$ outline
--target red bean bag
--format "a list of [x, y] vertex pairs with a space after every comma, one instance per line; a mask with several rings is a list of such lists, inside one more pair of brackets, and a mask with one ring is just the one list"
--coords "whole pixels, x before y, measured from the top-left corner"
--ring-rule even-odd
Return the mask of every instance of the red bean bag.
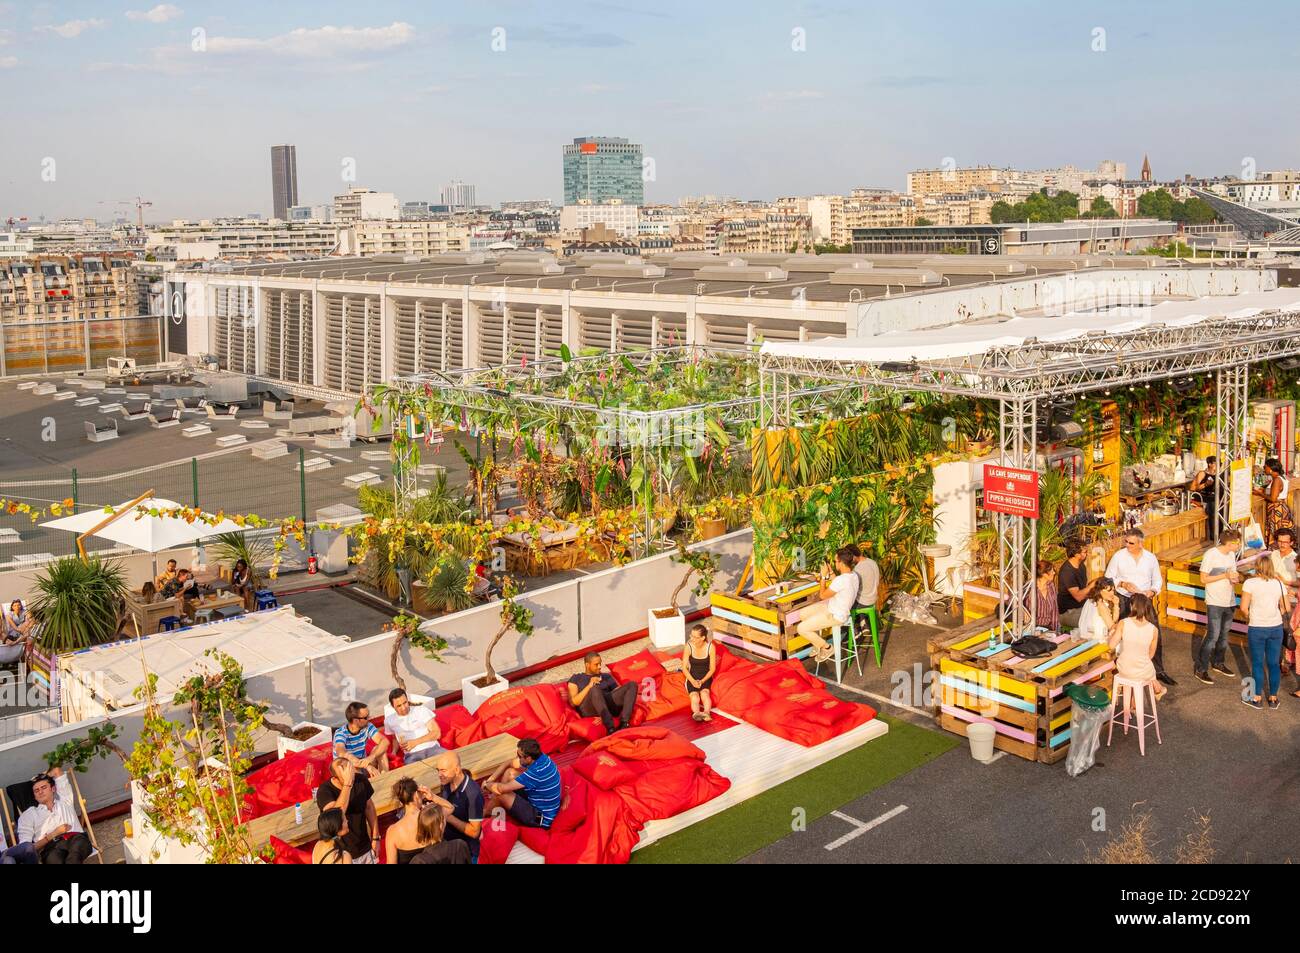
[[455, 731], [474, 720], [474, 716], [461, 703], [434, 709], [435, 718], [441, 731], [440, 743], [445, 747], [449, 747], [447, 740]]
[[581, 823], [573, 828], [552, 826], [545, 861], [549, 864], [618, 864], [627, 862], [636, 843], [642, 826], [630, 815], [622, 797], [615, 791], [604, 791], [569, 770], [574, 786], [585, 786], [586, 813]]
[[550, 753], [562, 749], [569, 741], [569, 724], [573, 710], [566, 697], [562, 697], [564, 686], [551, 683], [509, 689], [491, 697], [480, 706], [471, 720], [452, 731], [451, 746], [458, 747], [503, 733], [509, 733], [520, 739], [535, 738], [545, 752]]
[[716, 772], [702, 760], [690, 757], [645, 763], [644, 770], [633, 784], [616, 788], [615, 793], [622, 797], [630, 815], [643, 826], [646, 821], [671, 817], [704, 803], [725, 792], [730, 786], [730, 781]]
[[568, 725], [569, 736], [571, 740], [590, 742], [597, 740], [605, 736], [606, 732], [602, 720], [597, 716], [582, 719], [575, 711]]
[[657, 681], [642, 687], [633, 715], [632, 724], [639, 725], [656, 720], [689, 707], [689, 696], [686, 690], [684, 676], [679, 673], [664, 673]]
[[480, 832], [478, 863], [482, 865], [493, 864], [504, 864], [512, 848], [519, 838], [520, 828], [503, 817], [499, 819], [486, 819]]
[[605, 752], [598, 751], [584, 756], [573, 764], [573, 770], [582, 777], [603, 790], [609, 790], [617, 786], [636, 782], [637, 774], [631, 770], [619, 759]]
[[295, 847], [272, 835], [269, 838], [269, 845], [274, 853], [272, 864], [308, 865], [312, 864], [312, 848], [301, 848]]
[[809, 693], [795, 693], [794, 700], [786, 696], [772, 699], [745, 712], [745, 720], [765, 731], [807, 747], [815, 746], [846, 732], [874, 718], [876, 713], [870, 706], [850, 703], [850, 711], [833, 724], [824, 724], [810, 719], [809, 713], [829, 700], [839, 701], [827, 693]]
[[619, 661], [609, 663], [608, 667], [610, 672], [619, 684], [632, 681], [642, 685], [647, 677], [657, 681], [667, 671], [648, 648]]
[[307, 803], [313, 800], [313, 791], [330, 775], [330, 765], [334, 757], [332, 743], [327, 743], [290, 754], [249, 774], [246, 779], [252, 790], [244, 799], [243, 820], [247, 821], [291, 806], [296, 803]]
[[671, 730], [660, 726], [647, 726], [629, 728], [595, 742], [588, 746], [585, 755], [604, 752], [628, 761], [651, 761], [683, 758], [704, 759], [704, 753], [696, 746]]

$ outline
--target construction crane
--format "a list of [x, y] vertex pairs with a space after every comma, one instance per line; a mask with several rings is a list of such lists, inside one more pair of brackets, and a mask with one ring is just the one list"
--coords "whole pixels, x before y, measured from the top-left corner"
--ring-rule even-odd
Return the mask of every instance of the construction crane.
[[134, 205], [137, 211], [137, 226], [143, 231], [143, 212], [144, 208], [153, 206], [152, 201], [147, 201], [138, 196], [133, 199], [113, 200], [110, 202], [106, 200], [98, 204], [128, 205]]

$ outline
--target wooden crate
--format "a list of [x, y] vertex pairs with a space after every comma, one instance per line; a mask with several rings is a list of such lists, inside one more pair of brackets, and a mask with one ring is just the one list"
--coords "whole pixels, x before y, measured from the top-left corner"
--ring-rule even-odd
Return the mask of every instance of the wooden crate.
[[714, 636], [724, 643], [764, 657], [781, 660], [803, 652], [810, 644], [797, 635], [796, 627], [803, 610], [819, 601], [817, 595], [819, 588], [814, 580], [800, 580], [792, 591], [783, 595], [775, 595], [771, 586], [736, 594], [715, 592], [710, 594], [711, 626]]
[[1064, 758], [1069, 749], [1069, 727], [1072, 703], [1065, 689], [1072, 684], [1097, 684], [1109, 691], [1112, 685], [1114, 664], [1109, 648], [1102, 642], [1066, 635], [1058, 637], [1058, 646], [1050, 656], [1028, 660], [1015, 655], [1000, 639], [990, 643], [993, 627], [987, 620], [966, 625], [928, 641], [934, 692], [934, 704], [941, 727], [964, 736], [970, 723], [990, 723], [995, 729], [995, 747], [1024, 759], [1051, 764]]

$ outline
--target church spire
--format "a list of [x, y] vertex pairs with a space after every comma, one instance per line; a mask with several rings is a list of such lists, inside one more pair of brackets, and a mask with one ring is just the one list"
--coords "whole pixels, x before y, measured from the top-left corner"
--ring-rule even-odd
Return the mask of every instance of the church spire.
[[1146, 182], [1152, 181], [1152, 174], [1148, 156], [1144, 154], [1144, 159], [1141, 170], [1141, 181]]

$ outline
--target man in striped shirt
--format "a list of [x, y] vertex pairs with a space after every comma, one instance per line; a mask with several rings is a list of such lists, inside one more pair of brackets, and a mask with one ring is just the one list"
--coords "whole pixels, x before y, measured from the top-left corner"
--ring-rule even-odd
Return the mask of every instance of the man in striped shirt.
[[558, 769], [552, 760], [542, 750], [536, 739], [527, 738], [518, 742], [516, 759], [496, 770], [488, 781], [482, 784], [482, 791], [491, 796], [484, 814], [491, 818], [499, 805], [511, 820], [521, 827], [549, 828], [560, 808], [562, 797], [562, 783]]
[[[387, 769], [388, 738], [369, 722], [368, 707], [359, 702], [351, 702], [345, 710], [346, 726], [336, 729], [333, 739], [334, 757], [349, 759], [357, 768], [366, 770], [371, 776]], [[373, 737], [376, 747], [367, 755], [367, 744]]]

